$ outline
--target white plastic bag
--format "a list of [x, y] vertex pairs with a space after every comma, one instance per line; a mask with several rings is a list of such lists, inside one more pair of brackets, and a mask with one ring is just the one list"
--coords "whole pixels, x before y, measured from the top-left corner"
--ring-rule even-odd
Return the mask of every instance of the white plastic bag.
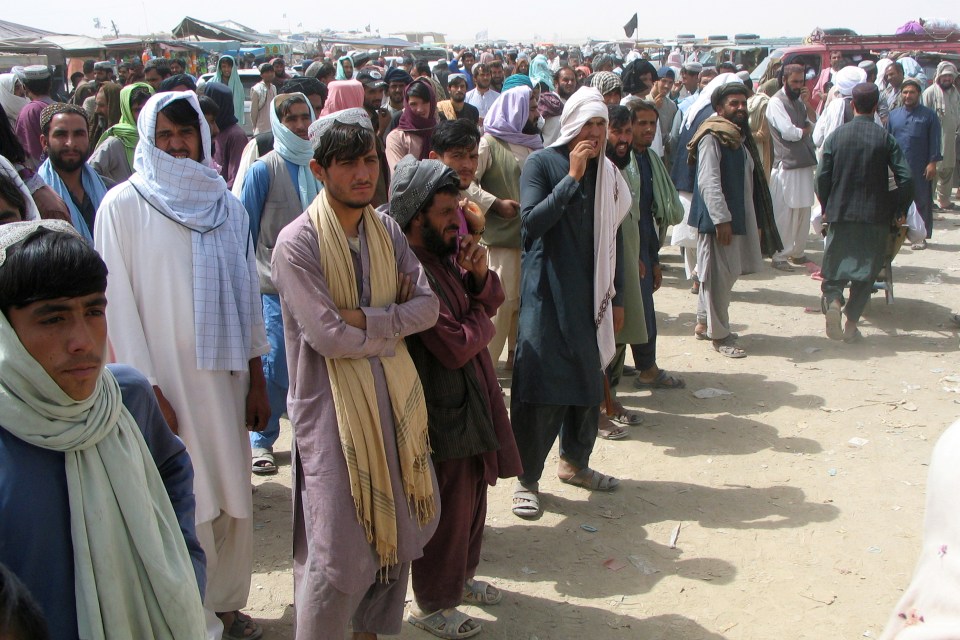
[[925, 240], [927, 231], [923, 219], [919, 213], [915, 203], [911, 203], [907, 216], [906, 224], [907, 228], [907, 239], [912, 243], [918, 243]]

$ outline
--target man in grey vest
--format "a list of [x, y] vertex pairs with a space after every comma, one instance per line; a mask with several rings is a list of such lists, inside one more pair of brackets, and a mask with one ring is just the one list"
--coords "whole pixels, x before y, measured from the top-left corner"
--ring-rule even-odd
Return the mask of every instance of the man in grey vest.
[[307, 131], [315, 116], [312, 107], [303, 93], [280, 94], [268, 104], [274, 148], [251, 165], [244, 179], [240, 199], [249, 214], [251, 234], [255, 247], [265, 326], [270, 344], [270, 353], [262, 359], [272, 416], [263, 432], [251, 432], [252, 472], [261, 475], [271, 474], [277, 471], [272, 449], [279, 435], [279, 421], [286, 408], [286, 397], [289, 384], [280, 302], [271, 275], [271, 259], [277, 236], [284, 227], [300, 215], [317, 196], [320, 186], [309, 170], [309, 161], [314, 155]]
[[811, 210], [814, 199], [813, 177], [817, 161], [812, 136], [816, 114], [811, 104], [809, 91], [805, 86], [804, 67], [790, 63], [783, 68], [783, 86], [768, 103], [767, 115], [774, 153], [773, 169], [770, 176], [770, 188], [774, 206], [776, 223], [783, 245], [783, 250], [773, 254], [773, 268], [784, 271], [793, 271], [789, 263], [802, 264], [808, 262], [804, 250], [809, 233]]
[[[852, 342], [862, 339], [857, 325], [871, 294], [876, 277], [883, 266], [890, 246], [892, 232], [905, 222], [907, 208], [913, 197], [914, 189], [911, 171], [896, 139], [873, 121], [880, 91], [873, 83], [860, 83], [853, 90], [854, 119], [835, 130], [824, 142], [822, 158], [816, 181], [816, 190], [829, 226], [821, 271], [823, 277], [821, 304], [826, 317], [826, 333], [830, 339]], [[897, 186], [894, 192], [889, 191], [888, 170], [893, 172]], [[844, 289], [849, 284], [850, 296], [844, 305]], [[841, 328], [841, 312], [846, 315], [845, 325]]]
[[729, 308], [731, 291], [739, 276], [758, 271], [762, 266], [760, 226], [764, 212], [758, 209], [758, 190], [766, 189], [766, 183], [756, 166], [760, 161], [749, 131], [747, 109], [747, 88], [740, 82], [729, 82], [717, 88], [710, 99], [716, 114], [702, 123], [686, 147], [697, 166], [688, 224], [698, 230], [697, 251], [697, 269], [701, 283], [698, 302], [697, 324], [706, 326], [705, 338], [709, 338], [716, 352], [728, 358], [743, 358], [747, 354], [736, 342], [737, 336], [730, 331]]

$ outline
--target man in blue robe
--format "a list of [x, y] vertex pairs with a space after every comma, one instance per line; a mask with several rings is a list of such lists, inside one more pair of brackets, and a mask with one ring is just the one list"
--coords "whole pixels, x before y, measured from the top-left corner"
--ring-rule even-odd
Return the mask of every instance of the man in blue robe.
[[[943, 159], [941, 147], [941, 126], [935, 112], [920, 102], [922, 88], [920, 83], [911, 77], [902, 81], [900, 93], [903, 106], [892, 110], [889, 117], [887, 128], [899, 144], [910, 168], [914, 186], [914, 202], [920, 215], [926, 225], [926, 239], [932, 238], [933, 222], [933, 196], [932, 181], [936, 179], [937, 163]], [[913, 245], [914, 249], [926, 249], [926, 240]]]

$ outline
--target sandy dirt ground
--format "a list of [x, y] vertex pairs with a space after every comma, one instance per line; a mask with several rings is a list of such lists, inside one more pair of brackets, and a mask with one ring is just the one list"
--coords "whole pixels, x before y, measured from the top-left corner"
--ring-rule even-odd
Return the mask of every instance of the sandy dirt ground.
[[[625, 639], [729, 640], [782, 638], [831, 639], [877, 638], [910, 576], [919, 550], [928, 459], [938, 435], [960, 415], [960, 359], [957, 330], [948, 323], [949, 312], [960, 310], [960, 213], [939, 214], [931, 248], [917, 253], [905, 247], [895, 262], [896, 302], [890, 306], [876, 293], [865, 315], [863, 343], [848, 345], [826, 339], [822, 315], [804, 310], [818, 307], [819, 285], [804, 269], [787, 275], [769, 268], [738, 281], [729, 315], [749, 357], [731, 361], [692, 337], [695, 306], [676, 248], [664, 249], [664, 286], [656, 296], [660, 366], [685, 377], [686, 390], [637, 391], [628, 377], [620, 386], [621, 400], [646, 415], [644, 425], [630, 429], [630, 439], [613, 442], [598, 440], [591, 465], [623, 479], [618, 491], [603, 495], [563, 485], [555, 479], [556, 447], [541, 486], [544, 517], [531, 523], [510, 513], [511, 480], [490, 489], [486, 534], [479, 575], [506, 591], [501, 605], [465, 609], [485, 627], [480, 637], [508, 640]], [[255, 566], [248, 612], [262, 622], [268, 640], [292, 638], [290, 428], [285, 420], [278, 449], [279, 475], [255, 479]], [[405, 623], [401, 639], [434, 637]], [[807, 254], [819, 263], [823, 244], [811, 236]], [[693, 392], [709, 387], [730, 394], [699, 400]], [[669, 541], [679, 525], [676, 549]]]

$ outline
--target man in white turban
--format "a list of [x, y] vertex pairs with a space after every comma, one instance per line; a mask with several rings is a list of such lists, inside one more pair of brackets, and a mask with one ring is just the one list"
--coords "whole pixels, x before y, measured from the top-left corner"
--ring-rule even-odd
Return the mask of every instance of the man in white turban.
[[622, 322], [622, 304], [613, 283], [616, 273], [623, 274], [617, 249], [617, 229], [632, 204], [628, 186], [616, 166], [604, 156], [608, 111], [601, 92], [585, 86], [571, 96], [562, 111], [560, 136], [551, 147], [530, 154], [521, 177], [521, 301], [511, 403], [513, 427], [524, 470], [515, 489], [512, 512], [520, 517], [532, 518], [540, 515], [539, 484], [547, 455], [559, 435], [560, 457], [558, 472], [561, 481], [591, 490], [612, 491], [620, 482], [589, 467], [589, 461], [598, 431], [599, 412], [604, 392], [604, 368], [615, 355], [614, 331]]
[[804, 252], [809, 233], [811, 212], [814, 198], [814, 171], [817, 164], [816, 152], [811, 137], [817, 117], [806, 86], [803, 65], [789, 64], [783, 67], [783, 86], [771, 99], [767, 111], [770, 135], [773, 144], [774, 158], [770, 179], [770, 186], [778, 230], [784, 245], [783, 250], [773, 255], [773, 268], [784, 271], [793, 271], [789, 263], [802, 264], [808, 261]]

